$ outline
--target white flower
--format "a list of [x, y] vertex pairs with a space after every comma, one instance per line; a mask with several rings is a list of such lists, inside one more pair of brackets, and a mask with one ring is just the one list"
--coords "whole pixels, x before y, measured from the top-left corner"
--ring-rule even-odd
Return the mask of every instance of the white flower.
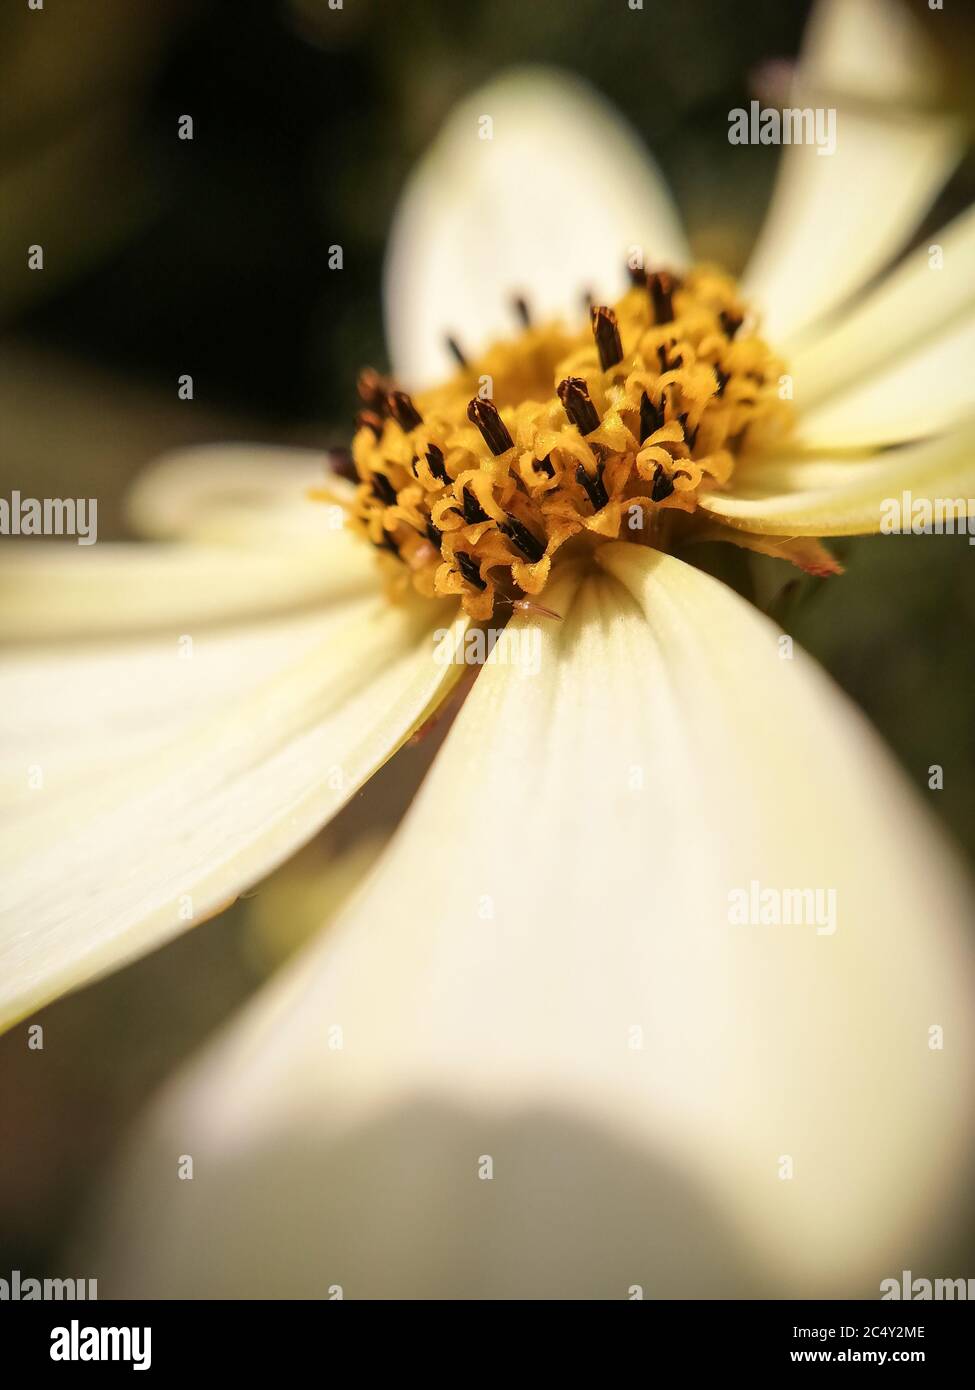
[[[612, 540], [555, 568], [543, 599], [563, 620], [518, 613], [476, 682], [396, 840], [333, 929], [296, 959], [156, 1111], [129, 1168], [99, 1279], [114, 1293], [349, 1296], [597, 1296], [776, 1293], [874, 1294], [883, 1275], [917, 1261], [952, 1211], [970, 1131], [972, 963], [967, 887], [913, 793], [857, 713], [801, 652], [790, 659], [774, 626], [714, 580], [662, 551]], [[365, 546], [329, 526], [328, 509], [295, 506], [316, 465], [239, 450], [183, 456], [146, 481], [133, 503], [144, 528], [178, 543], [27, 560], [0, 588], [0, 610], [18, 639], [51, 643], [10, 658], [1, 689], [19, 724], [0, 790], [16, 818], [4, 851], [1, 999], [8, 1022], [213, 913], [304, 843], [435, 710], [462, 668], [437, 660], [432, 632], [468, 620], [440, 602], [387, 603]], [[856, 55], [888, 92], [922, 68], [911, 40], [873, 0], [831, 1], [816, 13], [797, 90], [841, 89], [836, 155], [790, 146], [746, 287], [794, 378], [800, 430], [787, 450], [737, 465], [731, 488], [699, 495], [716, 522], [754, 535], [796, 537], [878, 530], [881, 500], [908, 485], [916, 497], [968, 497], [973, 480], [970, 379], [975, 218], [967, 213], [938, 236], [947, 269], [931, 271], [924, 247], [872, 284], [910, 237], [958, 155], [955, 132], [935, 114], [890, 121], [865, 90]], [[454, 115], [405, 195], [388, 258], [389, 339], [397, 376], [408, 385], [438, 374], [444, 329], [489, 336], [513, 286], [548, 313], [585, 283], [607, 298], [622, 247], [639, 242], [656, 262], [687, 263], [680, 227], [652, 165], [609, 110], [577, 84], [533, 72], [485, 88]], [[729, 892], [752, 883], [834, 891], [838, 929], [729, 925]], [[527, 628], [540, 633], [539, 671], [529, 678], [503, 659]], [[470, 126], [490, 111], [495, 138], [478, 144]], [[194, 1157], [193, 1182], [174, 1182], [180, 1154]], [[92, 639], [67, 653], [53, 638]]]

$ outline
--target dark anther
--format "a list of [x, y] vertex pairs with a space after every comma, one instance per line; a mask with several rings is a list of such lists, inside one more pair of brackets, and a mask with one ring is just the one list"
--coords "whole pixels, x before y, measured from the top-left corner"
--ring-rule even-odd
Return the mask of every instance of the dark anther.
[[653, 308], [655, 324], [661, 324], [673, 320], [674, 316], [672, 298], [674, 292], [678, 287], [678, 283], [672, 275], [666, 271], [648, 273], [647, 283]]
[[357, 386], [358, 393], [365, 406], [383, 418], [388, 412], [387, 399], [390, 383], [372, 368], [365, 368], [359, 374]]
[[516, 295], [512, 301], [512, 305], [523, 328], [527, 329], [531, 327], [531, 313], [526, 299], [520, 295]]
[[409, 431], [422, 424], [422, 418], [409, 395], [404, 392], [396, 390], [388, 393], [387, 400], [389, 412], [404, 431]]
[[469, 403], [467, 411], [468, 418], [477, 428], [492, 453], [496, 456], [513, 447], [513, 441], [493, 401], [476, 397]]
[[455, 559], [464, 578], [478, 589], [483, 591], [486, 587], [486, 583], [481, 578], [477, 564], [469, 554], [462, 552], [456, 552]]
[[508, 521], [500, 524], [499, 529], [508, 536], [529, 562], [536, 563], [543, 558], [545, 551], [545, 545], [526, 527], [515, 518], [509, 516]]
[[641, 444], [653, 433], [662, 427], [665, 422], [665, 402], [662, 396], [660, 406], [655, 406], [648, 394], [644, 392], [641, 397], [639, 435]]
[[491, 520], [469, 488], [465, 486], [462, 493], [463, 516], [466, 523], [471, 525]]
[[599, 511], [608, 504], [608, 495], [602, 480], [604, 466], [601, 462], [597, 467], [596, 476], [591, 476], [582, 464], [578, 465], [576, 472], [576, 480], [585, 490], [595, 512]]
[[689, 433], [687, 425], [688, 412], [683, 412], [678, 416], [678, 420], [681, 425], [685, 437], [685, 441], [690, 449], [693, 449], [696, 443], [697, 435], [699, 426]]
[[674, 341], [670, 343], [657, 345], [657, 355], [660, 366], [661, 372], [679, 369], [683, 363], [682, 355], [678, 353], [671, 360], [670, 355], [670, 351], [675, 345]]
[[369, 410], [363, 410], [358, 413], [355, 420], [356, 429], [367, 428], [372, 432], [377, 439], [381, 436], [383, 427], [382, 419], [375, 411]]
[[349, 481], [356, 483], [360, 481], [355, 464], [348, 450], [342, 449], [333, 449], [328, 451], [328, 466], [332, 473]]
[[456, 339], [452, 335], [447, 335], [446, 340], [446, 344], [451, 354], [459, 367], [465, 371], [468, 367], [468, 361], [462, 349]]
[[397, 559], [402, 559], [397, 545], [390, 534], [384, 531], [381, 540], [375, 543], [378, 549], [386, 550], [395, 555]]
[[397, 499], [397, 494], [389, 478], [381, 472], [376, 472], [371, 475], [372, 491], [377, 500], [388, 506], [394, 505]]
[[670, 496], [674, 491], [674, 483], [661, 464], [658, 462], [651, 488], [651, 497], [653, 501], [659, 502]]
[[570, 377], [563, 380], [556, 389], [566, 414], [570, 421], [577, 426], [581, 434], [585, 435], [598, 428], [600, 423], [598, 415], [589, 395], [588, 387], [582, 378]]
[[426, 460], [433, 476], [443, 483], [449, 483], [450, 479], [445, 466], [443, 453], [439, 447], [434, 444], [429, 444], [426, 454]]
[[591, 309], [591, 325], [599, 356], [601, 368], [604, 372], [621, 361], [623, 353], [617, 318], [613, 310], [603, 305]]
[[633, 286], [642, 288], [646, 286], [647, 282], [647, 271], [642, 267], [637, 268], [631, 265], [627, 261], [626, 272], [630, 281]]
[[741, 327], [743, 322], [742, 316], [730, 313], [726, 311], [721, 311], [718, 316], [723, 330], [729, 339], [733, 339]]
[[543, 473], [550, 479], [554, 476], [554, 468], [550, 461], [550, 459], [547, 455], [545, 459], [539, 460], [534, 460], [532, 465], [534, 472]]
[[716, 395], [720, 398], [724, 393], [725, 388], [730, 378], [730, 373], [726, 373], [716, 365], [711, 366], [717, 382], [717, 388]]
[[426, 536], [437, 549], [440, 549], [442, 541], [442, 533], [436, 525], [432, 521], [428, 519], [426, 525]]

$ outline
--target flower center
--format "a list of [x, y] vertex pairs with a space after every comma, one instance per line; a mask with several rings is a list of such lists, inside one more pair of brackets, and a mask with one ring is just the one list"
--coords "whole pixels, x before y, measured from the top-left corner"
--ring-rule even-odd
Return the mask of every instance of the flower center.
[[453, 339], [448, 340], [459, 367], [450, 381], [412, 398], [371, 370], [360, 375], [359, 390], [364, 403], [352, 449], [358, 481], [351, 524], [382, 553], [394, 588], [411, 585], [427, 597], [458, 595], [473, 618], [487, 619], [496, 606], [542, 593], [558, 550], [617, 538], [662, 547], [691, 524], [701, 491], [726, 486], [739, 456], [787, 430], [792, 409], [779, 394], [780, 364], [754, 330], [732, 279], [709, 267], [697, 267], [680, 280], [665, 271], [633, 276], [635, 283], [615, 306], [591, 306], [589, 327], [572, 332], [559, 324], [533, 327], [524, 301], [515, 301], [523, 326], [519, 337], [495, 345], [476, 361], [469, 361]]

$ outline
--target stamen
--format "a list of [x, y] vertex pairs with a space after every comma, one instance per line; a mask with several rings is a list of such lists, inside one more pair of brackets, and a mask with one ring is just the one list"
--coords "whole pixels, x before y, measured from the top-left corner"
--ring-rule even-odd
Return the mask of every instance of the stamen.
[[600, 420], [589, 394], [588, 386], [582, 378], [569, 377], [560, 382], [557, 392], [566, 414], [570, 421], [577, 426], [581, 434], [586, 435], [599, 427]]
[[499, 524], [499, 530], [509, 537], [529, 562], [536, 563], [542, 559], [545, 553], [546, 545], [514, 517], [509, 516], [507, 522]]
[[665, 421], [665, 407], [663, 397], [659, 407], [655, 406], [648, 394], [643, 391], [640, 404], [640, 437], [639, 442], [642, 444], [653, 433], [662, 428]]
[[591, 309], [591, 319], [592, 329], [599, 355], [601, 369], [605, 372], [622, 360], [623, 352], [617, 318], [613, 310], [604, 305]]
[[378, 548], [391, 552], [397, 559], [402, 559], [398, 547], [393, 538], [388, 532], [383, 531], [381, 539], [375, 543]]
[[431, 473], [441, 482], [448, 484], [450, 479], [445, 466], [444, 456], [440, 448], [436, 445], [431, 443], [428, 447], [426, 457]]
[[386, 506], [394, 506], [397, 499], [396, 491], [390, 479], [384, 473], [377, 472], [372, 475], [371, 482], [372, 490], [375, 497]]
[[342, 449], [331, 449], [328, 454], [328, 466], [332, 473], [354, 483], [360, 481], [355, 464], [348, 450]]
[[382, 436], [383, 423], [379, 414], [371, 410], [363, 410], [356, 415], [355, 422], [356, 429], [369, 428], [377, 440]]
[[389, 412], [404, 431], [408, 432], [422, 424], [422, 417], [408, 394], [402, 391], [395, 390], [389, 392], [386, 399]]
[[538, 460], [533, 460], [532, 466], [534, 471], [539, 473], [543, 473], [550, 479], [554, 477], [554, 469], [548, 455], [544, 459]]
[[523, 328], [527, 329], [531, 327], [531, 313], [526, 299], [520, 295], [516, 295], [512, 301], [513, 307]]
[[478, 589], [483, 591], [486, 587], [485, 581], [480, 576], [478, 567], [472, 556], [463, 552], [456, 552], [455, 559], [464, 578]]
[[358, 394], [367, 408], [383, 418], [388, 413], [387, 398], [390, 387], [390, 383], [372, 368], [364, 368], [359, 375], [357, 385]]
[[679, 352], [671, 359], [669, 353], [677, 345], [672, 341], [667, 344], [660, 344], [657, 348], [657, 356], [661, 372], [678, 370], [683, 364], [683, 357]]
[[428, 519], [426, 526], [426, 536], [439, 551], [442, 544], [442, 533], [439, 528], [435, 525], [431, 519]]
[[576, 480], [585, 490], [593, 507], [594, 512], [598, 512], [608, 504], [608, 497], [602, 479], [605, 464], [599, 463], [597, 469], [595, 477], [591, 476], [583, 465], [579, 464], [576, 471]]
[[667, 271], [651, 272], [647, 277], [647, 283], [653, 308], [654, 320], [658, 325], [673, 320], [674, 316], [672, 298], [674, 292], [678, 287], [678, 281]]
[[465, 486], [462, 493], [463, 511], [463, 516], [466, 523], [472, 525], [491, 520], [469, 488]]
[[448, 349], [459, 367], [463, 370], [467, 370], [469, 365], [466, 357], [457, 340], [451, 335], [447, 335], [446, 342]]
[[675, 489], [673, 481], [662, 465], [657, 463], [651, 490], [651, 497], [653, 501], [658, 502], [663, 501], [673, 493]]
[[475, 398], [469, 402], [467, 410], [468, 418], [477, 428], [488, 447], [496, 457], [513, 447], [513, 441], [493, 401]]

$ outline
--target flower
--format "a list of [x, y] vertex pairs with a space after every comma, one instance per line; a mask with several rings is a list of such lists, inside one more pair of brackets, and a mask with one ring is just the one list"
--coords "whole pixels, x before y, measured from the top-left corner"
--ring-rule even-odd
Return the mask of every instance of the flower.
[[[471, 622], [518, 603], [393, 844], [330, 931], [294, 962], [156, 1113], [128, 1174], [110, 1248], [117, 1292], [540, 1296], [871, 1291], [948, 1219], [972, 1119], [959, 1103], [971, 1081], [969, 892], [950, 854], [861, 718], [774, 626], [721, 584], [661, 548], [672, 527], [707, 516], [707, 531], [829, 568], [825, 551], [794, 539], [877, 530], [885, 496], [962, 497], [971, 479], [970, 277], [935, 273], [913, 252], [879, 285], [870, 284], [910, 236], [958, 154], [951, 123], [931, 113], [891, 122], [863, 90], [858, 53], [898, 92], [921, 64], [876, 3], [825, 4], [812, 25], [796, 90], [844, 93], [835, 155], [790, 146], [764, 234], [741, 291], [690, 261], [655, 171], [609, 111], [582, 87], [536, 72], [499, 82], [458, 110], [410, 186], [392, 236], [388, 280], [395, 387], [382, 386], [355, 442], [360, 488], [327, 487], [421, 594], [389, 603], [366, 547], [321, 506], [294, 507], [310, 475], [302, 459], [200, 453], [163, 466], [133, 499], [144, 530], [179, 543], [31, 561], [0, 592], [16, 636], [97, 636], [100, 647], [16, 656], [4, 680], [22, 729], [7, 794], [19, 815], [4, 876], [3, 1005], [8, 1022], [209, 915], [304, 843], [441, 705], [463, 669], [449, 657]], [[437, 378], [444, 331], [460, 323], [473, 344], [503, 309], [513, 270], [531, 292], [538, 322], [586, 283], [597, 307], [593, 338], [540, 328], [487, 360], [512, 400], [449, 387], [395, 396]], [[833, 924], [732, 925], [729, 896], [759, 886], [833, 895]], [[645, 245], [653, 279], [616, 303], [600, 282], [628, 244]], [[968, 213], [938, 237], [947, 265], [972, 263], [975, 223]], [[556, 377], [540, 401], [520, 389], [535, 354]], [[472, 121], [490, 111], [495, 135], [473, 159]], [[174, 1195], [171, 1175], [180, 1154], [194, 1158], [194, 1179]], [[166, 634], [122, 647], [106, 639], [111, 628]], [[794, 380], [795, 427], [779, 409], [781, 376]], [[536, 670], [518, 668], [523, 634], [537, 634]], [[23, 791], [25, 747], [45, 791]], [[646, 522], [636, 544], [625, 529], [633, 502]]]

